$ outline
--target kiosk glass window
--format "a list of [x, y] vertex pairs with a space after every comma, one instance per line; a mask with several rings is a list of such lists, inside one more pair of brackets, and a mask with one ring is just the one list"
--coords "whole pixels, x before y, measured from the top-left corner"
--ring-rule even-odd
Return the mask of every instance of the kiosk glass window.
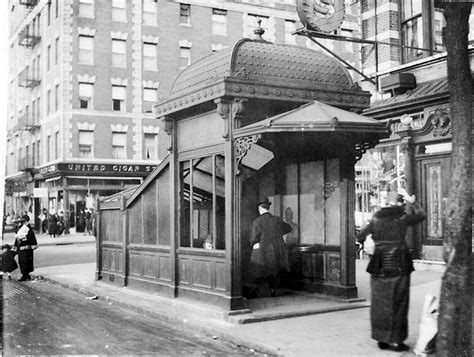
[[225, 249], [225, 205], [224, 186], [225, 180], [224, 171], [224, 156], [220, 154], [208, 156], [180, 162], [180, 246], [185, 247], [215, 250], [221, 250]]

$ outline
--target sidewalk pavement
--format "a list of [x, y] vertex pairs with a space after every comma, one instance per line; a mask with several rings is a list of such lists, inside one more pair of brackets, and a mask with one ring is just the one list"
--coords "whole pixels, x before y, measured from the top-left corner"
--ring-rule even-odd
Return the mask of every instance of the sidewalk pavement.
[[[252, 349], [258, 353], [274, 355], [291, 356], [412, 356], [413, 352], [398, 353], [380, 350], [371, 338], [369, 309], [370, 303], [370, 279], [365, 270], [368, 260], [356, 260], [356, 277], [359, 294], [365, 301], [344, 302], [312, 294], [303, 294], [299, 296], [263, 299], [253, 299], [252, 304], [257, 310], [263, 306], [270, 307], [270, 317], [262, 319], [239, 319], [239, 316], [229, 316], [214, 307], [181, 298], [177, 299], [162, 297], [156, 294], [138, 291], [124, 287], [118, 287], [95, 279], [96, 263], [47, 267], [36, 269], [35, 275], [66, 288], [80, 292], [94, 304], [98, 300], [106, 301], [111, 308], [128, 309], [180, 326], [183, 330], [190, 329]], [[418, 336], [420, 316], [425, 297], [428, 293], [439, 297], [442, 273], [440, 269], [432, 270], [416, 270], [412, 275], [409, 323], [409, 337], [406, 342], [413, 350]], [[73, 238], [83, 241], [87, 236]], [[258, 315], [259, 311], [255, 311], [253, 316]], [[39, 242], [50, 242], [45, 239]], [[272, 315], [276, 310], [278, 315]]]
[[[35, 234], [39, 247], [43, 246], [60, 245], [75, 244], [92, 243], [96, 241], [95, 236], [84, 233], [77, 233], [73, 231], [69, 234], [63, 234], [58, 237], [53, 237], [48, 234], [35, 232]], [[15, 240], [13, 231], [7, 233], [3, 233], [2, 244], [8, 244], [13, 245]]]

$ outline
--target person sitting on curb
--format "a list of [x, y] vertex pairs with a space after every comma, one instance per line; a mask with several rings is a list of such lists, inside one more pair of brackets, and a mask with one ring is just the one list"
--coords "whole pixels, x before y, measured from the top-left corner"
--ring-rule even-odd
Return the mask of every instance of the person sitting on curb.
[[18, 268], [18, 265], [15, 260], [16, 251], [12, 249], [12, 247], [8, 244], [4, 244], [6, 245], [2, 245], [2, 252], [0, 255], [0, 261], [1, 267], [0, 276], [0, 280], [3, 279], [3, 276], [6, 272], [9, 280], [11, 280], [11, 272], [12, 272]]

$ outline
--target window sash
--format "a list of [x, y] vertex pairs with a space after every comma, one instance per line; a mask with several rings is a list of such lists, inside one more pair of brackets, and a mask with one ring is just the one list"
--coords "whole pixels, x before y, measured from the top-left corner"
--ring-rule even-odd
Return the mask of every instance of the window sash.
[[124, 86], [112, 86], [112, 98], [118, 100], [125, 100], [126, 91], [126, 87]]
[[79, 133], [79, 145], [83, 145], [87, 146], [87, 145], [91, 146], [93, 145], [94, 137], [94, 132], [89, 130], [80, 130]]
[[144, 101], [153, 102], [157, 102], [157, 89], [153, 88], [144, 88], [143, 94], [144, 100]]
[[190, 48], [185, 47], [181, 47], [180, 50], [180, 66], [182, 67], [186, 67], [190, 65], [191, 61], [191, 57]]
[[190, 22], [190, 5], [188, 4], [180, 4], [180, 23], [185, 24], [189, 24]]
[[117, 146], [126, 146], [127, 139], [126, 134], [125, 132], [116, 132], [112, 133], [112, 145]]
[[157, 10], [157, 2], [154, 0], [144, 0], [143, 3], [143, 11], [148, 13], [152, 13], [156, 14]]
[[158, 159], [157, 150], [157, 135], [155, 134], [145, 134], [144, 136], [145, 156], [146, 159], [150, 159], [154, 160]]
[[93, 93], [93, 85], [89, 83], [79, 83], [79, 97], [88, 99], [92, 97]]

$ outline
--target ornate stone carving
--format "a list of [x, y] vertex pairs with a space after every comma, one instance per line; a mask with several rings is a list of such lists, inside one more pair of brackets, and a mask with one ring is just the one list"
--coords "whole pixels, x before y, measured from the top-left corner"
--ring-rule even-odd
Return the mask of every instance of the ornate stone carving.
[[433, 126], [433, 135], [436, 136], [440, 135], [441, 136], [445, 136], [452, 132], [452, 125], [450, 117], [449, 108], [439, 108], [429, 113], [428, 120]]
[[368, 150], [374, 148], [375, 146], [378, 142], [378, 140], [372, 140], [372, 141], [361, 143], [357, 143], [355, 147], [356, 161], [356, 162], [360, 160], [362, 157], [367, 151]]
[[259, 134], [255, 135], [236, 138], [234, 143], [235, 147], [235, 153], [236, 171], [236, 175], [239, 175], [241, 162], [251, 148], [252, 144], [253, 144], [257, 143], [261, 136], [262, 135]]
[[339, 181], [336, 181], [332, 182], [325, 182], [324, 185], [324, 198], [327, 199], [328, 199], [335, 190], [340, 186], [340, 182]]
[[217, 105], [217, 112], [221, 117], [224, 121], [224, 129], [223, 138], [227, 140], [229, 137], [229, 123], [230, 105], [229, 101], [221, 99], [217, 99], [214, 101]]

